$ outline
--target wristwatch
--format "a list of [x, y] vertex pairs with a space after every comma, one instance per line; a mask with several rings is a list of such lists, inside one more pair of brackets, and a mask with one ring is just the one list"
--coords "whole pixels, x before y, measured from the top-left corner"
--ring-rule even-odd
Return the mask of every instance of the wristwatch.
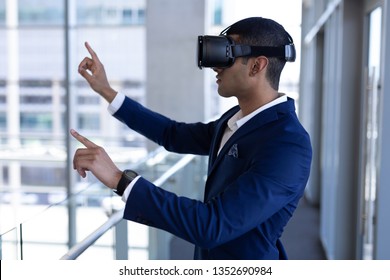
[[138, 175], [135, 171], [127, 169], [123, 171], [122, 174], [120, 181], [118, 183], [116, 190], [113, 191], [120, 196], [122, 196], [125, 190], [128, 186]]

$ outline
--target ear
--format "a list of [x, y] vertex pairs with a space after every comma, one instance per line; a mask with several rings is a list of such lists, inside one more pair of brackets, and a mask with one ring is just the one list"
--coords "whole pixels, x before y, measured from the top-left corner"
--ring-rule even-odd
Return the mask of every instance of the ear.
[[251, 66], [250, 72], [251, 76], [254, 76], [259, 73], [264, 71], [267, 68], [269, 61], [265, 56], [259, 56], [252, 59]]

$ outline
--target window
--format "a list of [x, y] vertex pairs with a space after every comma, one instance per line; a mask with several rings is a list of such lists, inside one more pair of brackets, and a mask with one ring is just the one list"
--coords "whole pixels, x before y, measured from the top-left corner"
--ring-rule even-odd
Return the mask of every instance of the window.
[[[77, 67], [83, 57], [89, 55], [83, 44], [87, 40], [99, 54], [109, 69], [109, 77], [114, 87], [141, 99], [145, 91], [144, 82], [145, 28], [133, 28], [144, 16], [145, 0], [85, 0], [81, 1], [47, 0], [0, 0], [0, 92], [0, 156], [5, 155], [0, 165], [0, 199], [11, 184], [14, 189], [38, 199], [27, 202], [31, 204], [53, 203], [52, 198], [67, 187], [79, 190], [96, 182], [92, 175], [80, 180], [68, 166], [67, 156], [71, 157], [79, 144], [69, 136], [68, 127], [74, 128], [94, 139], [110, 136], [110, 140], [117, 144], [118, 148], [137, 147], [127, 137], [129, 133], [124, 135], [117, 133], [119, 124], [111, 125], [110, 121], [102, 120], [108, 116], [103, 99], [92, 91], [85, 80], [77, 73]], [[39, 248], [32, 254], [32, 258], [41, 255], [48, 255], [44, 248], [50, 246], [49, 253], [55, 250], [65, 250], [67, 238], [46, 246], [49, 240], [45, 237], [40, 240], [33, 240]], [[67, 219], [77, 222], [79, 217], [68, 216], [66, 212], [58, 220], [49, 222], [54, 224], [58, 221], [64, 227]], [[68, 6], [69, 27], [65, 25], [65, 10], [67, 2], [73, 4]], [[26, 215], [24, 200], [18, 199], [17, 205]], [[16, 15], [11, 25], [6, 23], [6, 14]], [[0, 219], [0, 228], [8, 227], [7, 221]], [[78, 204], [80, 211], [89, 211], [85, 205]], [[98, 209], [97, 213], [103, 215], [103, 221], [107, 218], [105, 213]], [[24, 234], [30, 238], [31, 234], [27, 229]], [[77, 230], [86, 231], [85, 227], [80, 226]], [[93, 188], [100, 196], [105, 194]], [[8, 154], [11, 160], [4, 160]], [[4, 3], [18, 4], [8, 6]], [[112, 245], [106, 245], [110, 251]]]
[[80, 113], [78, 116], [78, 125], [79, 129], [86, 130], [94, 130], [96, 131], [100, 129], [100, 118], [99, 114], [93, 113]]
[[81, 105], [96, 105], [100, 104], [100, 102], [101, 98], [98, 96], [78, 96], [78, 104]]
[[80, 1], [76, 3], [78, 7], [77, 12], [77, 23], [83, 25], [102, 25], [106, 24], [111, 25], [140, 25], [145, 23], [145, 8], [137, 8], [137, 5], [131, 5], [125, 2], [121, 3], [117, 3], [108, 5], [106, 1], [101, 1], [99, 4], [99, 1], [90, 2], [86, 1]]
[[21, 168], [21, 175], [22, 184], [26, 186], [62, 186], [65, 179], [65, 168], [47, 167], [41, 167], [25, 166]]
[[22, 112], [20, 115], [20, 123], [21, 131], [26, 132], [50, 132], [52, 128], [52, 117], [50, 113], [30, 113]]
[[19, 20], [21, 25], [60, 25], [64, 23], [64, 5], [63, 1], [58, 1], [36, 0], [19, 0]]
[[0, 104], [6, 104], [6, 101], [7, 99], [5, 95], [0, 95]]
[[0, 131], [1, 131], [5, 130], [7, 125], [6, 116], [5, 112], [0, 112]]
[[1, 174], [0, 181], [1, 182], [5, 185], [9, 183], [9, 170], [8, 166], [0, 166], [1, 169], [0, 174]]
[[133, 20], [133, 11], [130, 9], [124, 9], [122, 13], [123, 19], [123, 23], [126, 24], [131, 24]]
[[5, 1], [0, 1], [0, 26], [5, 24]]
[[364, 206], [364, 216], [366, 217], [364, 221], [363, 254], [363, 259], [373, 259], [373, 253], [375, 234], [375, 225], [376, 207], [377, 181], [379, 169], [379, 158], [380, 120], [380, 94], [381, 74], [380, 70], [381, 64], [381, 50], [382, 12], [382, 8], [378, 7], [369, 14], [369, 33], [368, 42], [367, 81], [368, 83], [365, 98], [366, 107], [365, 112], [365, 126], [364, 152], [365, 156], [364, 165], [364, 184], [363, 189], [364, 196], [363, 200]]
[[222, 2], [221, 0], [217, 0], [215, 3], [214, 16], [214, 25], [221, 25], [222, 23]]
[[145, 24], [145, 10], [143, 9], [139, 9], [138, 12], [138, 19], [137, 24], [141, 25], [144, 24]]
[[[20, 103], [23, 104], [51, 104], [52, 102], [52, 98], [51, 96], [35, 95], [22, 95], [20, 98]], [[1, 103], [1, 98], [0, 101]]]

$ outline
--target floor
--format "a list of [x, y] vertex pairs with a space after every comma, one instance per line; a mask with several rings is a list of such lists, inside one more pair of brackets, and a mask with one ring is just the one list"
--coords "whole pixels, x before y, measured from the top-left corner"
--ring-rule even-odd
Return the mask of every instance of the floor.
[[289, 260], [325, 260], [326, 256], [322, 247], [319, 235], [320, 217], [318, 208], [309, 204], [305, 198], [302, 198], [299, 205], [290, 221], [286, 227], [282, 239], [282, 241], [287, 252]]

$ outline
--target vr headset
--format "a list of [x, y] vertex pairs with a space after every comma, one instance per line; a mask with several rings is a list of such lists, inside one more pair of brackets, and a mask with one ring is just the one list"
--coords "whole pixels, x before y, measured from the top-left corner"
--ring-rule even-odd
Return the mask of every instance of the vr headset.
[[225, 35], [224, 36], [222, 31], [220, 36], [198, 36], [197, 55], [197, 63], [200, 70], [204, 67], [227, 68], [233, 65], [234, 62], [237, 57], [254, 57], [259, 56], [274, 57], [278, 57], [287, 61], [288, 62], [294, 62], [296, 58], [296, 51], [291, 36], [288, 34], [289, 39], [291, 43], [287, 45], [276, 47], [256, 46], [240, 45], [236, 45], [234, 41], [229, 36]]

